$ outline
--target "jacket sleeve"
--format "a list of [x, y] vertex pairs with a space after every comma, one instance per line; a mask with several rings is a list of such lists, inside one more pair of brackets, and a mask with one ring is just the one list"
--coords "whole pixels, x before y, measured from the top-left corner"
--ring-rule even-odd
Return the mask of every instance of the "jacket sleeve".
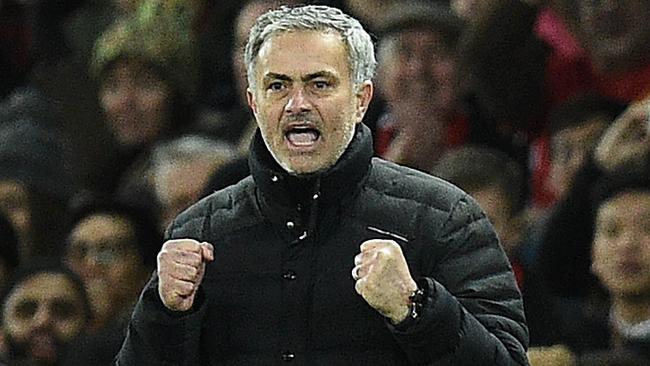
[[[526, 326], [522, 300], [508, 261], [489, 222], [476, 203], [465, 195], [454, 206], [437, 239], [435, 255], [424, 256], [423, 273], [417, 284], [425, 291], [426, 299], [420, 316], [406, 327], [389, 325], [399, 344], [409, 357], [413, 365], [500, 365], [528, 365], [526, 353], [528, 342], [528, 330]], [[427, 231], [428, 224], [424, 223], [422, 230]]]
[[[144, 289], [134, 309], [123, 345], [115, 360], [115, 365], [120, 366], [193, 366], [200, 365], [203, 356], [200, 352], [200, 344], [203, 320], [207, 308], [202, 286], [198, 291], [192, 308], [185, 312], [174, 312], [167, 309], [162, 302], [158, 293], [158, 277], [155, 272], [151, 279]], [[191, 238], [200, 239], [206, 229], [207, 221], [206, 217], [197, 218], [184, 221], [182, 226], [171, 225], [165, 236], [166, 240], [177, 238]]]
[[145, 288], [134, 310], [127, 332], [125, 340], [115, 362], [116, 366], [129, 366], [133, 365], [152, 366], [175, 365], [179, 366], [200, 365], [200, 356], [199, 347], [202, 319], [205, 312], [205, 306], [202, 293], [199, 289], [193, 309], [181, 314], [174, 313], [166, 309], [161, 301], [157, 291], [158, 279], [155, 274]]

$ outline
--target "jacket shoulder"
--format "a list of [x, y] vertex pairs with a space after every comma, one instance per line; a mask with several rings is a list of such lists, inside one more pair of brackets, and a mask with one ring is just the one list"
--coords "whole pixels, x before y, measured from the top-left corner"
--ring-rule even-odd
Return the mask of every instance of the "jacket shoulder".
[[[401, 227], [408, 236], [409, 230], [412, 237], [421, 236], [432, 238], [451, 234], [476, 222], [488, 223], [487, 219], [484, 213], [474, 199], [461, 189], [450, 183], [434, 176], [378, 158], [373, 158], [371, 174], [365, 188], [365, 197], [363, 205], [371, 217], [375, 218], [376, 223], [387, 228], [394, 228]], [[385, 215], [381, 212], [391, 212], [404, 213], [400, 215]], [[488, 224], [482, 229], [491, 231]], [[377, 219], [384, 216], [383, 220]]]
[[368, 184], [369, 188], [388, 196], [404, 199], [431, 207], [439, 210], [448, 212], [458, 200], [467, 196], [465, 192], [452, 184], [437, 177], [403, 166], [378, 158], [373, 158], [372, 162], [373, 166], [370, 179]]
[[223, 230], [234, 231], [251, 224], [257, 217], [254, 197], [255, 193], [253, 179], [249, 176], [236, 184], [215, 192], [197, 202], [178, 215], [168, 227], [165, 235], [166, 239], [183, 238], [192, 238], [198, 240], [205, 240], [218, 227], [223, 234]]

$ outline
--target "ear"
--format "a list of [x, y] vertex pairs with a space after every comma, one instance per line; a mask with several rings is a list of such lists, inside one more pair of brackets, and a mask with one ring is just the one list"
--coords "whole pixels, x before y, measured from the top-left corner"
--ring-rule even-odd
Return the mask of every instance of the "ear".
[[252, 111], [255, 116], [256, 118], [257, 116], [257, 106], [254, 93], [252, 92], [250, 88], [247, 88], [246, 92], [247, 94], [247, 102]]
[[363, 119], [374, 94], [374, 86], [371, 80], [367, 80], [362, 83], [357, 92], [356, 97], [356, 112], [355, 117], [356, 123], [360, 123]]

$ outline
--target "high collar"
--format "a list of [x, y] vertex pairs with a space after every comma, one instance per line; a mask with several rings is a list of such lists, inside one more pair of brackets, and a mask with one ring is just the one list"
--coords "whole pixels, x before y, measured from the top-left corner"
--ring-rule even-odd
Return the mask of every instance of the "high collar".
[[320, 204], [327, 206], [333, 203], [338, 203], [346, 195], [352, 192], [366, 175], [369, 169], [373, 153], [372, 138], [368, 127], [360, 123], [355, 126], [355, 134], [349, 146], [334, 166], [323, 172], [301, 176], [291, 175], [279, 166], [268, 150], [258, 128], [251, 144], [249, 163], [253, 178], [264, 199], [275, 205], [290, 207], [300, 205], [303, 201], [318, 195]]

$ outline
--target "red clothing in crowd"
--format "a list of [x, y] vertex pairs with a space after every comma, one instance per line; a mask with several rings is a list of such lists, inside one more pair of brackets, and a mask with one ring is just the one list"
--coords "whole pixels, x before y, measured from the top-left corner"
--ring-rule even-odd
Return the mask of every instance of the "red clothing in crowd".
[[[537, 36], [551, 48], [546, 63], [545, 94], [547, 111], [561, 103], [579, 94], [587, 92], [595, 92], [618, 101], [626, 103], [642, 99], [650, 93], [650, 64], [622, 73], [604, 75], [595, 70], [585, 49], [581, 47], [561, 18], [549, 8], [539, 13], [535, 29]], [[547, 186], [547, 182], [550, 170], [550, 147], [549, 136], [545, 134], [532, 141], [530, 150], [531, 154], [530, 162], [532, 171], [532, 203], [538, 207], [549, 207], [555, 202], [556, 198]]]

